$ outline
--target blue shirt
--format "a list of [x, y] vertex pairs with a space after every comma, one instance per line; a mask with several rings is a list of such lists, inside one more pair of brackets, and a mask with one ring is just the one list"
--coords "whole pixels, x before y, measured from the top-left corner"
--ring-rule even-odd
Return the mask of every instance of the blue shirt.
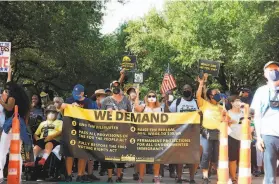
[[[251, 109], [253, 109], [255, 114], [254, 116], [254, 120], [256, 131], [258, 137], [261, 135], [266, 135], [279, 136], [279, 128], [278, 124], [279, 114], [279, 108], [273, 108], [269, 106], [270, 100], [274, 99], [276, 92], [277, 89], [268, 85], [266, 85], [261, 87], [257, 90], [255, 94], [251, 105]], [[278, 99], [275, 100], [278, 101]]]
[[66, 99], [65, 103], [70, 104], [76, 103], [79, 104], [80, 107], [86, 109], [98, 109], [98, 108], [97, 104], [90, 99], [85, 97], [85, 99], [81, 101], [76, 101], [73, 97], [69, 97], [71, 98]]

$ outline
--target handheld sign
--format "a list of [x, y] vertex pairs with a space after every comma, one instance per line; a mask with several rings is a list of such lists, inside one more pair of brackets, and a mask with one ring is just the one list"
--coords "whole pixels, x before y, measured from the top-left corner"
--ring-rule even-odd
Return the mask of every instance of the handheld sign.
[[135, 68], [136, 62], [136, 56], [132, 55], [125, 54], [122, 59], [122, 65], [121, 63], [122, 68], [128, 70], [126, 71], [133, 70]]
[[0, 72], [8, 72], [10, 64], [11, 50], [11, 42], [0, 42]]
[[217, 77], [219, 73], [220, 65], [220, 63], [216, 61], [206, 60], [199, 60], [199, 68], [200, 72], [211, 74], [212, 76]]
[[134, 83], [139, 83], [137, 84], [143, 83], [143, 73], [135, 73], [134, 78]]

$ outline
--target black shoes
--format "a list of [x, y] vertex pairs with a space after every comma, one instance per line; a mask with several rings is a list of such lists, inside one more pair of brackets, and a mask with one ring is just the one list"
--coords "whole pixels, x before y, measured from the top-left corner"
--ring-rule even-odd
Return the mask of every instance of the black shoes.
[[66, 182], [72, 182], [72, 176], [71, 175], [69, 176], [70, 175], [66, 176], [65, 181]]
[[107, 183], [113, 183], [113, 182], [112, 178], [108, 178]]

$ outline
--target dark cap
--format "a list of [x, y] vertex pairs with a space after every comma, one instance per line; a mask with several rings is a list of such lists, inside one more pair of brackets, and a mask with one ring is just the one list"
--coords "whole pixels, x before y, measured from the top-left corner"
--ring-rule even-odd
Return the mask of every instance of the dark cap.
[[241, 90], [242, 92], [246, 92], [250, 93], [250, 89], [246, 88], [242, 88]]
[[105, 88], [105, 93], [110, 92], [112, 91], [108, 88], [106, 90]]
[[264, 65], [264, 69], [266, 69], [269, 65], [274, 64], [276, 64], [279, 68], [279, 63], [274, 61], [270, 61], [268, 62]]

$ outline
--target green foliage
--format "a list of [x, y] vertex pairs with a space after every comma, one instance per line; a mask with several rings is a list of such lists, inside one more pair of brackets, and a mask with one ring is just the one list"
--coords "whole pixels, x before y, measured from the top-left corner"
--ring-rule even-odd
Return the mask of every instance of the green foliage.
[[203, 59], [214, 60], [222, 62], [219, 77], [209, 80], [212, 82], [221, 85], [222, 89], [234, 91], [244, 86], [254, 89], [260, 84], [264, 83], [262, 71], [263, 65], [269, 60], [278, 58], [278, 35], [277, 31], [279, 25], [278, 2], [255, 2], [221, 1], [204, 2], [196, 1], [168, 1], [163, 12], [150, 11], [144, 18], [129, 22], [126, 31], [129, 34], [127, 43], [127, 47], [138, 55], [140, 69], [149, 73], [149, 77], [146, 81], [145, 85], [152, 89], [158, 90], [168, 63], [170, 63], [172, 71], [178, 83], [179, 89], [186, 83], [196, 85], [195, 78], [198, 73], [198, 60]]
[[[108, 87], [109, 81], [119, 76], [117, 65], [119, 65], [118, 52], [123, 52], [125, 44], [121, 45], [117, 35], [111, 35], [103, 37], [100, 33], [100, 29], [103, 15], [102, 10], [106, 4], [101, 1], [87, 1], [65, 2], [61, 1], [39, 2], [22, 1], [18, 2], [0, 2], [0, 10], [3, 16], [0, 26], [0, 41], [12, 41], [12, 64], [14, 69], [13, 80], [26, 84], [33, 84], [38, 88], [48, 85], [54, 90], [61, 94], [71, 90], [76, 83], [81, 83], [87, 86], [93, 86], [95, 89], [100, 87]], [[97, 85], [104, 82], [104, 86]]]

